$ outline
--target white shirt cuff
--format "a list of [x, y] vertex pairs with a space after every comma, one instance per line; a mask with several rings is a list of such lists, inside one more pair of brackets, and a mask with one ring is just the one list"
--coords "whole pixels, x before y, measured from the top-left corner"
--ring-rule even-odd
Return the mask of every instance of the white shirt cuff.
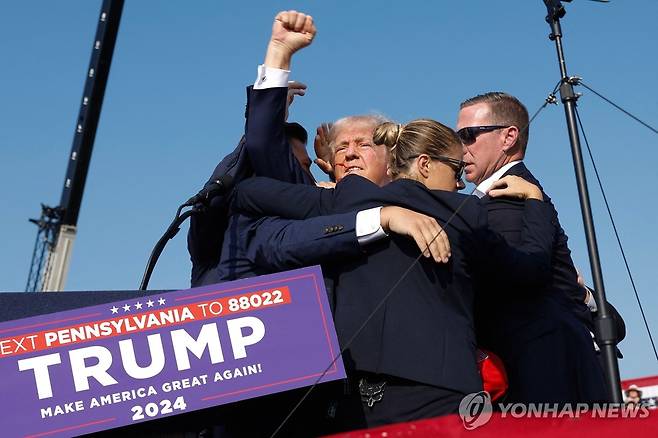
[[586, 304], [590, 310], [592, 312], [596, 312], [598, 309], [596, 302], [594, 298], [593, 294], [589, 288], [587, 288], [588, 298], [586, 302]]
[[264, 89], [280, 87], [288, 87], [288, 82], [290, 71], [264, 66], [266, 65], [258, 65], [258, 74], [254, 85], [254, 89]]
[[596, 352], [600, 352], [600, 348], [597, 343], [595, 339], [595, 337], [594, 333], [590, 331], [590, 333], [592, 340], [595, 351]]
[[359, 211], [356, 217], [356, 233], [359, 245], [363, 246], [374, 242], [388, 236], [381, 226], [381, 207], [376, 207], [370, 209]]

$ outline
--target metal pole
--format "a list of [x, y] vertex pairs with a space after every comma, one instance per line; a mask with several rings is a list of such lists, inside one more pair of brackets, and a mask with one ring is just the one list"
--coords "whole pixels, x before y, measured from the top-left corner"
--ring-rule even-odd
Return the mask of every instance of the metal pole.
[[598, 315], [595, 320], [595, 324], [599, 333], [601, 350], [604, 360], [606, 380], [610, 401], [614, 403], [623, 403], [622, 398], [618, 363], [616, 353], [616, 327], [607, 306], [602, 273], [590, 201], [576, 119], [575, 108], [578, 97], [574, 92], [573, 85], [577, 80], [568, 77], [562, 44], [562, 33], [559, 19], [564, 16], [566, 12], [559, 0], [544, 0], [548, 11], [546, 19], [551, 28], [550, 39], [555, 41], [561, 76], [560, 96], [564, 106], [573, 159], [584, 226], [595, 292], [594, 296], [598, 307]]
[[64, 288], [73, 246], [77, 230], [77, 223], [97, 129], [121, 17], [124, 0], [104, 0], [101, 9], [89, 67], [87, 71], [85, 84], [70, 155], [59, 207], [63, 211], [57, 232], [57, 240], [51, 254], [52, 259], [44, 272], [43, 291], [58, 291]]

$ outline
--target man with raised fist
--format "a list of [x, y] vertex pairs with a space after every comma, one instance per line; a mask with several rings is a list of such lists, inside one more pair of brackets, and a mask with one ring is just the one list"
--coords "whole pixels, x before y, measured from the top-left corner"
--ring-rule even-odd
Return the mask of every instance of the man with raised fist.
[[[314, 184], [314, 179], [304, 164], [300, 163], [291, 144], [290, 137], [299, 138], [299, 134], [291, 135], [293, 124], [286, 123], [288, 107], [295, 95], [305, 95], [306, 85], [293, 82], [289, 84], [290, 66], [293, 54], [311, 43], [317, 31], [311, 16], [294, 11], [281, 12], [275, 17], [264, 63], [258, 67], [258, 75], [255, 84], [247, 88], [247, 98], [245, 134], [236, 149], [217, 165], [206, 186], [227, 175], [232, 176], [234, 184], [252, 175], [266, 176], [293, 183]], [[230, 250], [240, 244], [234, 239], [239, 229], [245, 226], [235, 217], [229, 214], [229, 195], [213, 198], [206, 210], [192, 217], [188, 237], [188, 247], [192, 262], [191, 283], [193, 287], [216, 283], [236, 278], [241, 268], [241, 261], [229, 255], [236, 252]]]
[[[295, 11], [285, 11], [276, 15], [272, 28], [272, 33], [267, 49], [264, 63], [258, 69], [258, 75], [253, 88], [248, 91], [247, 122], [245, 132], [246, 138], [245, 147], [255, 175], [267, 176], [286, 181], [298, 183], [313, 183], [296, 158], [285, 134], [285, 122], [287, 113], [290, 69], [293, 54], [310, 44], [317, 32], [311, 16]], [[300, 88], [293, 88], [292, 98], [295, 94], [301, 95], [305, 94], [305, 85]]]

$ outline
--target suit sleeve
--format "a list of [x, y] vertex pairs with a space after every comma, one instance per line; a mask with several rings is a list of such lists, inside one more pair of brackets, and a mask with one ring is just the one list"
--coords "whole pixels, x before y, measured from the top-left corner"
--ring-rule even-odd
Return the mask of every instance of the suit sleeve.
[[262, 177], [254, 177], [241, 182], [236, 189], [233, 207], [239, 211], [254, 216], [278, 216], [293, 219], [300, 219], [329, 214], [332, 209], [334, 189], [326, 189], [314, 186], [290, 183]]
[[[223, 195], [213, 198], [207, 207], [191, 217], [187, 240], [189, 252], [193, 266], [193, 282], [196, 275], [194, 271], [204, 270], [219, 263], [219, 247], [221, 249], [224, 232], [227, 226], [228, 218], [228, 195]], [[204, 186], [205, 188], [214, 181], [227, 174], [231, 174], [235, 180], [240, 180], [252, 174], [251, 167], [247, 161], [244, 147], [245, 140], [244, 135], [234, 150], [223, 158], [215, 168], [211, 176]]]
[[488, 278], [493, 278], [504, 283], [522, 286], [534, 286], [544, 284], [551, 279], [552, 271], [551, 267], [553, 243], [556, 231], [555, 221], [552, 207], [548, 203], [532, 199], [525, 201], [524, 206], [520, 239], [518, 245], [510, 246], [502, 236], [489, 228], [486, 209], [482, 208], [480, 218], [480, 222], [483, 226], [479, 232], [485, 233], [486, 251], [482, 254], [486, 257], [480, 260], [480, 266]]
[[354, 175], [346, 177], [332, 189], [327, 189], [314, 186], [287, 183], [266, 178], [251, 178], [241, 183], [238, 187], [235, 194], [234, 206], [237, 210], [253, 216], [278, 216], [293, 219], [299, 219], [355, 211], [383, 205], [397, 204], [396, 200], [375, 184], [363, 177]]
[[281, 87], [255, 90], [250, 85], [247, 89], [247, 104], [245, 132], [245, 147], [255, 175], [268, 177], [288, 182], [304, 182], [304, 175], [300, 165], [296, 161], [285, 134], [285, 112], [288, 87]]
[[342, 260], [346, 258], [357, 257], [363, 254], [357, 240], [355, 227], [356, 219], [356, 212], [317, 217], [305, 220], [293, 220], [274, 217], [264, 217], [254, 221], [252, 226], [242, 231], [247, 257], [254, 264], [269, 271], [278, 271], [334, 261], [338, 258]]
[[[552, 273], [551, 290], [559, 290], [570, 298], [573, 304], [572, 309], [577, 318], [588, 326], [592, 327], [591, 315], [583, 301], [582, 288], [577, 285], [577, 275], [568, 245], [568, 237], [560, 225], [557, 211], [550, 198], [543, 190], [540, 183], [523, 164], [510, 168], [510, 174], [522, 177], [527, 181], [536, 185], [542, 190], [544, 197], [544, 202], [550, 205], [553, 211], [556, 228], [556, 235], [553, 243], [551, 267]], [[490, 226], [503, 234], [507, 241], [515, 244], [519, 243], [521, 226], [521, 215], [514, 212], [515, 207], [520, 212], [520, 208], [515, 201], [498, 198], [488, 202], [489, 212], [488, 218]]]

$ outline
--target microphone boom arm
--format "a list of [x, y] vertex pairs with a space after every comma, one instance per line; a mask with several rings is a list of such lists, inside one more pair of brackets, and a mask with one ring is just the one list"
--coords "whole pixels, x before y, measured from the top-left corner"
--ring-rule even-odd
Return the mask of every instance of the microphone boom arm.
[[180, 225], [189, 217], [199, 212], [199, 210], [194, 208], [184, 212], [181, 214], [177, 214], [176, 216], [165, 232], [155, 245], [148, 260], [147, 265], [140, 284], [139, 290], [146, 291], [153, 271], [158, 260], [161, 254], [169, 240], [173, 239], [180, 229]]

